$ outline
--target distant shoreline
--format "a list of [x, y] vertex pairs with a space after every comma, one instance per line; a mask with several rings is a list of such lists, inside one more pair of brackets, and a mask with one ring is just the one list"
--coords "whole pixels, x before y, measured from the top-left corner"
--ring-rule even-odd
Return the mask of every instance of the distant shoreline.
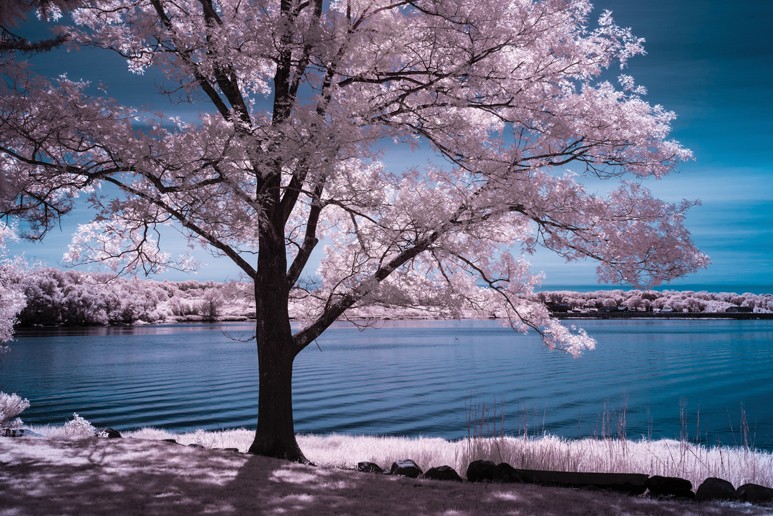
[[[111, 326], [205, 322], [247, 322], [255, 319], [254, 291], [250, 284], [236, 282], [220, 283], [191, 280], [180, 282], [115, 278], [103, 273], [88, 273], [50, 269], [36, 269], [21, 279], [26, 305], [18, 314], [17, 328], [61, 326], [76, 327]], [[610, 289], [599, 286], [600, 290], [548, 290], [524, 293], [520, 300], [527, 306], [543, 304], [558, 319], [596, 319], [671, 318], [748, 320], [773, 318], [773, 294], [695, 291]], [[393, 320], [442, 320], [465, 318], [481, 320], [507, 317], [507, 310], [495, 299], [484, 296], [472, 305], [450, 305], [431, 296], [426, 298], [420, 296], [406, 306], [375, 302], [352, 308], [348, 313], [348, 318], [366, 321]], [[321, 308], [292, 296], [287, 306], [292, 320], [303, 319]], [[756, 292], [773, 286], [757, 285]]]
[[628, 311], [624, 312], [575, 313], [555, 312], [551, 312], [552, 316], [560, 320], [573, 319], [586, 319], [593, 320], [616, 319], [722, 319], [745, 320], [773, 320], [773, 313], [751, 313], [705, 312], [678, 312], [658, 313]]
[[[627, 311], [620, 312], [551, 312], [551, 316], [560, 320], [669, 320], [700, 319], [707, 320], [773, 320], [773, 313], [734, 313], [674, 312], [662, 313]], [[102, 325], [72, 325], [68, 324], [48, 325], [18, 325], [16, 331], [25, 330], [64, 328], [136, 327], [178, 324], [249, 323], [254, 323], [257, 319], [247, 316], [226, 316], [215, 319], [207, 319], [200, 316], [184, 316], [174, 320], [157, 321], [152, 323], [144, 322]], [[401, 316], [372, 318], [364, 317], [357, 319], [363, 321], [450, 321], [458, 319], [447, 317], [420, 317], [405, 315]], [[504, 320], [500, 317], [463, 318], [457, 320]], [[290, 321], [298, 321], [292, 317]]]

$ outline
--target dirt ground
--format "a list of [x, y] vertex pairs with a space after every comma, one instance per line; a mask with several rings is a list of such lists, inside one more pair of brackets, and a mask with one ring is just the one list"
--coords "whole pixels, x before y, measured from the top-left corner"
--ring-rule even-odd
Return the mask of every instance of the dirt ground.
[[227, 451], [199, 449], [164, 442], [134, 439], [102, 439], [66, 440], [31, 438], [0, 438], [0, 515], [63, 514], [294, 514], [359, 514], [452, 515], [497, 514], [585, 515], [652, 514], [675, 515], [773, 514], [773, 509], [742, 504], [701, 503], [668, 501], [598, 492], [517, 484], [479, 484], [416, 480], [307, 466]]

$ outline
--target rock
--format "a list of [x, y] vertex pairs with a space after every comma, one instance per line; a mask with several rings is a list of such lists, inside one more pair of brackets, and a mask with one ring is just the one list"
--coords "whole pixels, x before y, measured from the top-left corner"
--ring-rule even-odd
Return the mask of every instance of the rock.
[[443, 466], [430, 468], [429, 470], [422, 475], [422, 478], [433, 480], [454, 481], [462, 482], [463, 480], [453, 468], [449, 466], [445, 465]]
[[358, 462], [357, 467], [358, 471], [363, 472], [381, 474], [385, 472], [381, 467], [374, 463], [370, 462]]
[[692, 490], [692, 485], [690, 481], [677, 477], [667, 477], [656, 475], [648, 478], [645, 484], [651, 495], [658, 497], [667, 496], [686, 498], [692, 498], [695, 496]]
[[500, 463], [495, 468], [493, 474], [493, 482], [500, 483], [519, 483], [523, 481], [517, 469], [513, 468], [510, 464], [504, 463]]
[[221, 449], [224, 451], [231, 452], [239, 452], [239, 449], [237, 448], [229, 447], [230, 448], [225, 448]]
[[187, 446], [194, 448], [199, 448], [203, 449], [204, 447], [205, 446], [196, 443], [192, 443]]
[[400, 460], [393, 463], [390, 469], [390, 474], [394, 475], [405, 476], [411, 478], [416, 478], [423, 473], [422, 471], [415, 462], [409, 459], [403, 459], [405, 460]]
[[736, 499], [736, 491], [732, 484], [726, 480], [714, 477], [709, 477], [703, 481], [696, 491], [695, 495], [696, 499], [701, 501], [714, 500], [732, 500]]
[[516, 469], [523, 482], [545, 485], [582, 488], [586, 488], [608, 490], [633, 495], [643, 494], [647, 490], [646, 482], [649, 477], [645, 474], [616, 473], [560, 472]]
[[169, 439], [162, 439], [163, 442], [171, 443], [176, 444], [178, 444], [176, 440], [171, 438]]
[[469, 482], [492, 482], [494, 477], [494, 471], [496, 466], [492, 461], [486, 460], [477, 460], [470, 463], [465, 474]]
[[736, 495], [738, 499], [745, 502], [758, 503], [764, 503], [773, 502], [773, 489], [764, 486], [748, 483], [739, 487], [736, 491]]
[[122, 436], [120, 432], [114, 429], [110, 428], [105, 428], [101, 430], [100, 430], [97, 435], [102, 438], [122, 438]]

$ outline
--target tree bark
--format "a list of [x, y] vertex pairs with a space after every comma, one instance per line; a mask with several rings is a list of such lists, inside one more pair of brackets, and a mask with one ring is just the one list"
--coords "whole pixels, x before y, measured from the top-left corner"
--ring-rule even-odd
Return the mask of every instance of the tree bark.
[[274, 341], [258, 344], [259, 384], [258, 421], [255, 438], [249, 450], [250, 453], [299, 462], [308, 462], [297, 444], [294, 428], [292, 396], [292, 375], [294, 356], [291, 351], [290, 342], [282, 343]]
[[265, 207], [265, 217], [261, 217], [258, 224], [259, 236], [258, 266], [254, 280], [256, 307], [256, 337], [258, 356], [259, 379], [258, 422], [254, 442], [249, 449], [250, 453], [301, 462], [307, 462], [296, 441], [294, 427], [292, 397], [292, 375], [294, 359], [297, 353], [294, 345], [288, 310], [289, 290], [287, 279], [287, 261], [284, 238], [284, 217], [279, 200], [280, 182], [280, 166], [277, 162], [275, 174], [266, 180], [261, 204]]
[[287, 303], [288, 295], [284, 274], [270, 274], [271, 269], [283, 267], [285, 263], [283, 251], [279, 256], [259, 256], [259, 271], [255, 287], [257, 315], [256, 329], [259, 375], [258, 422], [254, 442], [249, 449], [250, 453], [300, 462], [308, 462], [302, 453], [295, 438], [292, 397], [292, 380], [293, 364], [296, 353], [293, 343]]

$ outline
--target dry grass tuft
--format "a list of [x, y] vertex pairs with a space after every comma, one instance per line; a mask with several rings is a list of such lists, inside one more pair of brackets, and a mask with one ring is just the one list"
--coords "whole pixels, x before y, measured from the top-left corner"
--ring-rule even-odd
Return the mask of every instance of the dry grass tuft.
[[[613, 438], [571, 440], [553, 436], [529, 437], [520, 436], [476, 437], [455, 441], [436, 438], [353, 436], [332, 434], [327, 436], [313, 435], [298, 435], [298, 441], [308, 459], [321, 466], [353, 469], [359, 461], [374, 462], [387, 469], [394, 460], [411, 458], [425, 471], [433, 466], [450, 465], [463, 475], [472, 460], [482, 459], [508, 463], [517, 468], [560, 471], [623, 472], [682, 477], [691, 481], [695, 487], [709, 476], [724, 478], [737, 486], [750, 482], [773, 487], [773, 453], [745, 448], [722, 446], [711, 447], [674, 440], [647, 440], [635, 441]], [[215, 432], [200, 431], [184, 434], [177, 434], [155, 429], [143, 429], [127, 433], [127, 437], [146, 439], [176, 438], [181, 444], [199, 444], [208, 448], [236, 448], [245, 453], [252, 441], [253, 431], [244, 429]]]

